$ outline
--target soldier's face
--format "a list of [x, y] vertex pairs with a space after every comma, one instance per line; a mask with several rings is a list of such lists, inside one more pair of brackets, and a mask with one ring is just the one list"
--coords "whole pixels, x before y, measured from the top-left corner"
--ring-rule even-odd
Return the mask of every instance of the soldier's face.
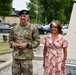
[[29, 15], [26, 15], [22, 14], [18, 17], [20, 17], [20, 23], [25, 24], [27, 23], [29, 19]]

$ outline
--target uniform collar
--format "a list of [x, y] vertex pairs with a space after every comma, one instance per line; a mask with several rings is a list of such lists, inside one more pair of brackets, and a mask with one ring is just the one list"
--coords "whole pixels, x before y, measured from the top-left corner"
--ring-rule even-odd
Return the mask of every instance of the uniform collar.
[[24, 25], [22, 25], [20, 24], [21, 27], [28, 28], [29, 27], [29, 23], [28, 23]]

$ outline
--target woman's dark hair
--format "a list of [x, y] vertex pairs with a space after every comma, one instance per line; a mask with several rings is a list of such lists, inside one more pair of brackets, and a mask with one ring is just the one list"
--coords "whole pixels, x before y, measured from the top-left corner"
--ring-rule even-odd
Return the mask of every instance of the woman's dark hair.
[[50, 28], [52, 28], [52, 22], [56, 23], [57, 25], [58, 33], [62, 34], [63, 33], [62, 30], [62, 26], [60, 21], [58, 20], [53, 20], [50, 25]]

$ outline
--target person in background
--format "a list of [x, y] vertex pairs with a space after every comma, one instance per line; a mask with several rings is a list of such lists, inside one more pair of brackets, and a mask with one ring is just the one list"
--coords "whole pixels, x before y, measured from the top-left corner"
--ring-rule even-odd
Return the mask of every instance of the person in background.
[[25, 10], [21, 10], [19, 13], [20, 22], [21, 23], [13, 27], [9, 35], [9, 44], [12, 49], [13, 47], [13, 53], [12, 54], [13, 58], [12, 69], [12, 75], [23, 75], [21, 74], [26, 75], [33, 75], [33, 67], [32, 60], [34, 56], [33, 52], [33, 48], [34, 48], [38, 47], [40, 43], [40, 39], [38, 31], [35, 26], [29, 23], [29, 11]]
[[52, 31], [53, 32], [45, 36], [43, 41], [44, 47], [43, 55], [44, 57], [44, 61], [43, 65], [44, 69], [44, 75], [66, 75], [66, 67], [65, 66], [67, 57], [67, 53], [68, 41], [67, 41], [62, 33], [62, 29], [61, 22], [56, 20], [55, 20], [51, 22], [50, 27]]

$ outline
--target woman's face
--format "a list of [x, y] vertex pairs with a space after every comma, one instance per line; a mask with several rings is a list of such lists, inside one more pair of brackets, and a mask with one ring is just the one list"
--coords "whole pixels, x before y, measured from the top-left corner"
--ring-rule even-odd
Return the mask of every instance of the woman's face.
[[53, 34], [57, 34], [58, 33], [58, 29], [57, 26], [52, 24], [52, 25], [51, 29]]

